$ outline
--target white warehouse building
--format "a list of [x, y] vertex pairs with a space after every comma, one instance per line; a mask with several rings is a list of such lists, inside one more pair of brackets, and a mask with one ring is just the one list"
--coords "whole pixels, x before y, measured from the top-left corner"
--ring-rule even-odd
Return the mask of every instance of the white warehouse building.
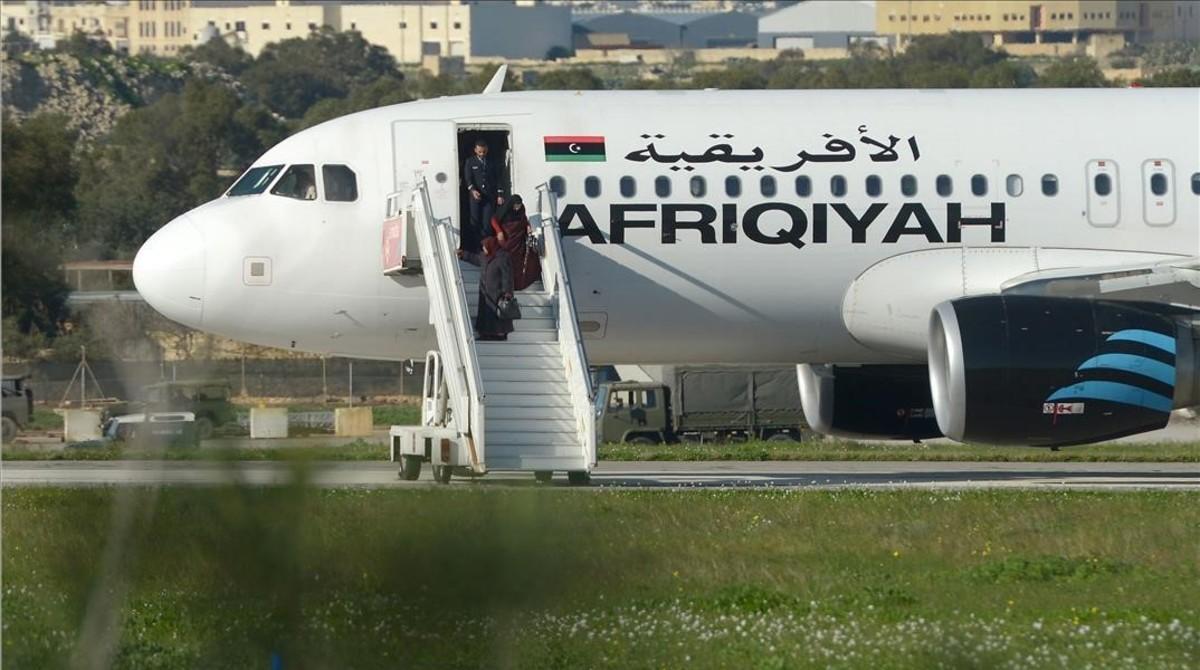
[[804, 49], [847, 48], [857, 42], [875, 42], [885, 47], [890, 46], [890, 38], [878, 34], [876, 28], [876, 8], [874, 0], [806, 0], [762, 16], [758, 21], [758, 47], [763, 48], [790, 49]]

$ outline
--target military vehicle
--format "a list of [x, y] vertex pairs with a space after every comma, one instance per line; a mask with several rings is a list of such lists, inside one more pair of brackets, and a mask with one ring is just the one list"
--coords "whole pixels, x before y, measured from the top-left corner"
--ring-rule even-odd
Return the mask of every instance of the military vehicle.
[[807, 429], [802, 413], [795, 367], [783, 368], [714, 368], [681, 367], [674, 370], [669, 383], [649, 382], [613, 382], [600, 384], [596, 397], [596, 409], [601, 441], [646, 444], [688, 441], [762, 439], [774, 441], [801, 441]]
[[237, 421], [237, 409], [229, 400], [232, 391], [227, 383], [219, 381], [189, 380], [191, 381], [166, 381], [144, 386], [145, 410], [153, 412], [189, 412], [195, 415], [195, 434], [200, 439], [208, 439], [216, 427]]
[[2, 410], [0, 410], [0, 424], [2, 424], [2, 440], [7, 443], [12, 440], [20, 429], [27, 425], [33, 413], [33, 393], [26, 383], [27, 376], [21, 375], [4, 375], [0, 384], [2, 391]]
[[198, 421], [192, 412], [155, 412], [124, 415], [111, 418], [106, 423], [103, 430], [104, 441], [118, 440], [142, 446], [197, 446], [199, 438], [197, 433]]

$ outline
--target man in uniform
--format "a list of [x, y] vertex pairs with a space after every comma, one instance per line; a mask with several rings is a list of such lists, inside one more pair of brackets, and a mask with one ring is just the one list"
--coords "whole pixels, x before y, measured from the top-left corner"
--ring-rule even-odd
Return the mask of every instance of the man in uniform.
[[503, 203], [503, 187], [500, 167], [497, 161], [489, 159], [487, 142], [481, 138], [474, 142], [474, 154], [465, 161], [462, 172], [468, 194], [472, 235], [464, 235], [465, 240], [474, 237], [473, 247], [483, 240], [490, 229], [490, 223], [496, 206]]

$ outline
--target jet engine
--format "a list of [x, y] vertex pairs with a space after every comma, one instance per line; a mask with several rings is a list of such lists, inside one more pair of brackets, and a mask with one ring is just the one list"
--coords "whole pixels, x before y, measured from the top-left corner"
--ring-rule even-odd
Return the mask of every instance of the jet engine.
[[802, 364], [797, 369], [803, 410], [811, 429], [823, 434], [878, 439], [910, 439], [914, 441], [941, 436], [934, 415], [926, 365], [869, 365], [855, 366]]
[[1165, 427], [1172, 409], [1197, 404], [1200, 394], [1196, 354], [1196, 332], [1186, 320], [1148, 310], [1146, 305], [1063, 297], [991, 295], [963, 298], [938, 304], [931, 315], [928, 356], [929, 379], [938, 426], [946, 436], [962, 441], [1039, 446], [1060, 446], [1105, 440]]

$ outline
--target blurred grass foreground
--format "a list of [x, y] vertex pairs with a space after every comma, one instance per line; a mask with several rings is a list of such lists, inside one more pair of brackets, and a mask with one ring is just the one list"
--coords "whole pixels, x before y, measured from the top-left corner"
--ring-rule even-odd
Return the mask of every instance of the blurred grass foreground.
[[1200, 665], [1200, 495], [1186, 492], [649, 491], [478, 490], [328, 490], [299, 485], [289, 487], [9, 489], [3, 495], [4, 661], [12, 668], [339, 667], [659, 668], [666, 667], [849, 668], [1018, 667], [1194, 668]]

